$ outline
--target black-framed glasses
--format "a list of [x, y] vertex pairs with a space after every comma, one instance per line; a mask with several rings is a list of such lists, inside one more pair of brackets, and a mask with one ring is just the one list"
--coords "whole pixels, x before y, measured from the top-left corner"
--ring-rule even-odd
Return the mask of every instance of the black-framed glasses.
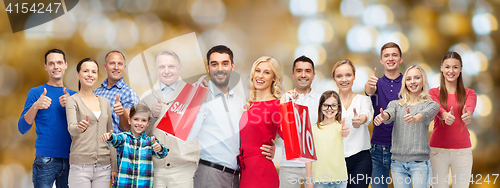
[[331, 108], [333, 110], [338, 110], [338, 106], [339, 108], [340, 104], [326, 104], [325, 102], [322, 106], [324, 107], [322, 108], [327, 108], [324, 110], [327, 110]]

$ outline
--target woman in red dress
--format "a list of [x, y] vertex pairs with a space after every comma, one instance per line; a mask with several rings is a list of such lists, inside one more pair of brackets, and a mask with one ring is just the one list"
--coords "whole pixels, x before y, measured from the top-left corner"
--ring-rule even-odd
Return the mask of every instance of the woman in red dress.
[[279, 177], [273, 162], [264, 156], [260, 148], [263, 144], [272, 145], [277, 133], [281, 134], [280, 128], [281, 118], [279, 111], [280, 97], [282, 92], [282, 88], [281, 84], [283, 79], [281, 67], [281, 63], [275, 58], [267, 56], [262, 56], [254, 62], [251, 70], [249, 88], [249, 98], [246, 103], [246, 109], [242, 116], [239, 123], [241, 144], [238, 159], [241, 171], [240, 188], [268, 187], [279, 188]]

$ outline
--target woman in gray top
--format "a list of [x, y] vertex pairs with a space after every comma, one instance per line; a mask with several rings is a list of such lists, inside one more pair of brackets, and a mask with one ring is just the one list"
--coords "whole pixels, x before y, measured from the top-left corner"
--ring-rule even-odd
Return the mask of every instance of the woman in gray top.
[[391, 159], [392, 179], [395, 188], [410, 188], [413, 183], [413, 188], [429, 188], [431, 184], [430, 179], [432, 176], [432, 168], [430, 160], [430, 149], [427, 137], [430, 122], [434, 119], [439, 110], [439, 105], [433, 101], [428, 93], [428, 87], [427, 78], [423, 68], [417, 65], [412, 65], [406, 71], [403, 78], [406, 80], [402, 84], [402, 88], [399, 94], [399, 100], [391, 101], [388, 105], [386, 110], [380, 109], [380, 113], [374, 120], [374, 124], [377, 126], [383, 123], [387, 124], [395, 120], [392, 136], [392, 147], [391, 151], [392, 155]]

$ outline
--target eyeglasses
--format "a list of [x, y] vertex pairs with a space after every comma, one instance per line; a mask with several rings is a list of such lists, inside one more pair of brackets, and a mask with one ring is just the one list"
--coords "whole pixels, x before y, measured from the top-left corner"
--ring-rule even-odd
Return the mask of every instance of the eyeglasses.
[[324, 107], [322, 108], [327, 108], [324, 110], [327, 110], [331, 108], [333, 110], [338, 110], [338, 106], [339, 108], [340, 104], [326, 104], [325, 102], [322, 106]]

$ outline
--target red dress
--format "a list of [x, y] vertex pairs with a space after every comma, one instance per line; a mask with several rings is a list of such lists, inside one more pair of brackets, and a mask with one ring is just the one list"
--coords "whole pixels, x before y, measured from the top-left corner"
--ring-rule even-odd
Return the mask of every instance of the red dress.
[[240, 155], [238, 155], [238, 163], [240, 166], [241, 173], [240, 182], [240, 188], [244, 188], [248, 187], [252, 188], [259, 187], [266, 187], [279, 188], [279, 177], [273, 162], [267, 159], [262, 153], [260, 148], [263, 144], [272, 145], [271, 139], [275, 139], [277, 133], [281, 134], [280, 128], [281, 120], [281, 116], [279, 112], [279, 100], [270, 100], [268, 101], [262, 101], [254, 102], [250, 109], [244, 112], [239, 122], [241, 143], [240, 150]]

